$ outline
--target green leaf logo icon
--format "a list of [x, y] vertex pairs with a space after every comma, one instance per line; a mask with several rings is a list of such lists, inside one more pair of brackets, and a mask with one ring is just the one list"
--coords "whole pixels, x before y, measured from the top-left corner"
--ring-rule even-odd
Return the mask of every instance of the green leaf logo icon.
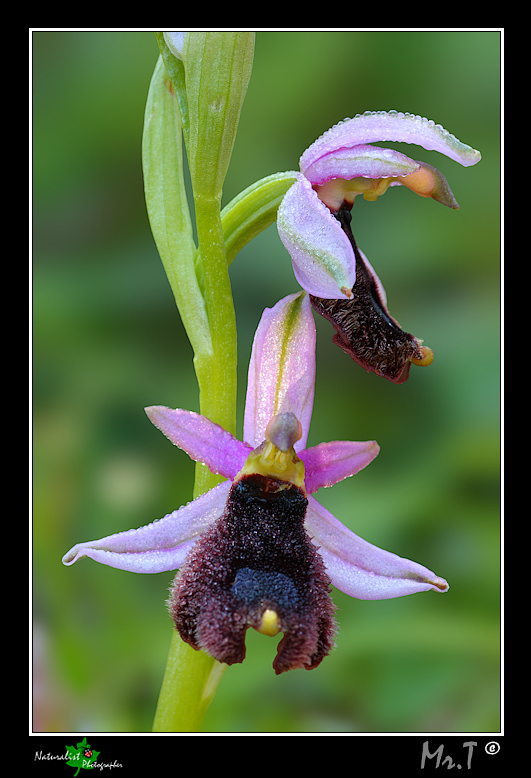
[[97, 758], [101, 752], [93, 750], [87, 741], [85, 736], [82, 741], [78, 743], [76, 747], [67, 745], [66, 749], [68, 757], [67, 765], [76, 768], [76, 773], [74, 774], [74, 778], [78, 775], [80, 769], [92, 769], [93, 765], [97, 760]]

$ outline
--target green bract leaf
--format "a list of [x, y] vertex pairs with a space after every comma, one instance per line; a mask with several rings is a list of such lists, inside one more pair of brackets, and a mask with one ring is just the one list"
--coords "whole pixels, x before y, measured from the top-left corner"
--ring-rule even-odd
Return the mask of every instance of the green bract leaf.
[[194, 351], [211, 351], [208, 322], [203, 298], [194, 263], [195, 248], [183, 174], [182, 131], [180, 111], [174, 88], [160, 56], [150, 86], [146, 108], [142, 148], [145, 194], [148, 213], [154, 238], [186, 330]]
[[185, 34], [182, 53], [189, 121], [187, 146], [194, 196], [220, 198], [223, 184], [227, 171], [236, 134], [241, 109], [251, 74], [254, 50], [254, 32], [195, 32]]
[[240, 250], [257, 235], [271, 225], [276, 219], [278, 207], [287, 191], [296, 180], [297, 172], [290, 171], [271, 175], [256, 182], [240, 193], [222, 210], [221, 217], [227, 255], [227, 264], [231, 263]]
[[156, 37], [166, 70], [173, 84], [174, 89], [179, 105], [182, 126], [186, 143], [188, 136], [188, 106], [186, 92], [184, 66], [181, 60], [176, 58], [167, 46], [163, 32], [155, 32]]

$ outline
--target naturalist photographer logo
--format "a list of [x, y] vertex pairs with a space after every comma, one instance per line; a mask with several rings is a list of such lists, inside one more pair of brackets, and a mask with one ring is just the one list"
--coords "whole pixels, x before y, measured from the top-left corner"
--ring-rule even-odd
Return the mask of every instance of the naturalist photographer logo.
[[35, 752], [35, 761], [65, 761], [69, 767], [75, 768], [74, 778], [78, 775], [81, 769], [90, 770], [99, 769], [101, 772], [104, 769], [121, 768], [123, 765], [116, 761], [105, 763], [97, 760], [101, 752], [94, 750], [85, 737], [75, 746], [65, 745], [66, 753], [54, 755], [50, 753]]

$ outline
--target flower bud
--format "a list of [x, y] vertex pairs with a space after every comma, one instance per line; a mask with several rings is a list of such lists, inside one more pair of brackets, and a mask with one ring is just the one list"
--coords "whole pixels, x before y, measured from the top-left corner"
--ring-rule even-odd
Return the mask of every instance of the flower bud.
[[182, 61], [184, 68], [189, 128], [187, 142], [187, 149], [194, 196], [220, 198], [223, 184], [229, 164], [241, 110], [251, 73], [254, 50], [254, 33], [249, 31], [237, 32], [230, 31], [212, 32], [164, 32], [164, 41], [172, 53]]

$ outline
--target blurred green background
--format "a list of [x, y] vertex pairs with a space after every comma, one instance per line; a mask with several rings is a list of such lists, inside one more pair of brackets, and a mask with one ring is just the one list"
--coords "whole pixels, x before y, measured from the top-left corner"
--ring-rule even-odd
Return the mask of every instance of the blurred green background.
[[[335, 591], [341, 628], [336, 649], [315, 672], [296, 671], [276, 677], [271, 668], [278, 641], [248, 632], [246, 662], [227, 670], [203, 726], [211, 732], [488, 732], [500, 729], [499, 615], [500, 543], [499, 515], [500, 291], [500, 33], [487, 31], [375, 31], [257, 31], [254, 67], [224, 193], [224, 202], [264, 175], [297, 168], [300, 153], [333, 123], [366, 110], [397, 109], [428, 116], [483, 153], [482, 162], [468, 170], [433, 152], [403, 149], [443, 170], [462, 209], [456, 212], [397, 187], [374, 203], [356, 200], [353, 223], [356, 238], [384, 282], [392, 315], [436, 352], [430, 368], [412, 368], [408, 383], [399, 387], [362, 370], [331, 344], [332, 327], [319, 319], [316, 399], [309, 444], [336, 439], [377, 439], [381, 455], [361, 474], [317, 495], [319, 500], [363, 538], [423, 564], [448, 579], [452, 588], [444, 597], [433, 592], [382, 602], [359, 602]], [[145, 99], [159, 51], [152, 31], [33, 32], [33, 193], [34, 589], [35, 731], [150, 731], [172, 631], [164, 603], [172, 573], [140, 577], [86, 561], [67, 569], [60, 558], [74, 543], [148, 523], [192, 499], [193, 464], [150, 424], [142, 408], [155, 403], [198, 410], [198, 399], [189, 346], [150, 232], [143, 197], [141, 142]], [[243, 250], [231, 267], [239, 334], [239, 432], [252, 336], [263, 309], [297, 288], [288, 256], [273, 226]]]

